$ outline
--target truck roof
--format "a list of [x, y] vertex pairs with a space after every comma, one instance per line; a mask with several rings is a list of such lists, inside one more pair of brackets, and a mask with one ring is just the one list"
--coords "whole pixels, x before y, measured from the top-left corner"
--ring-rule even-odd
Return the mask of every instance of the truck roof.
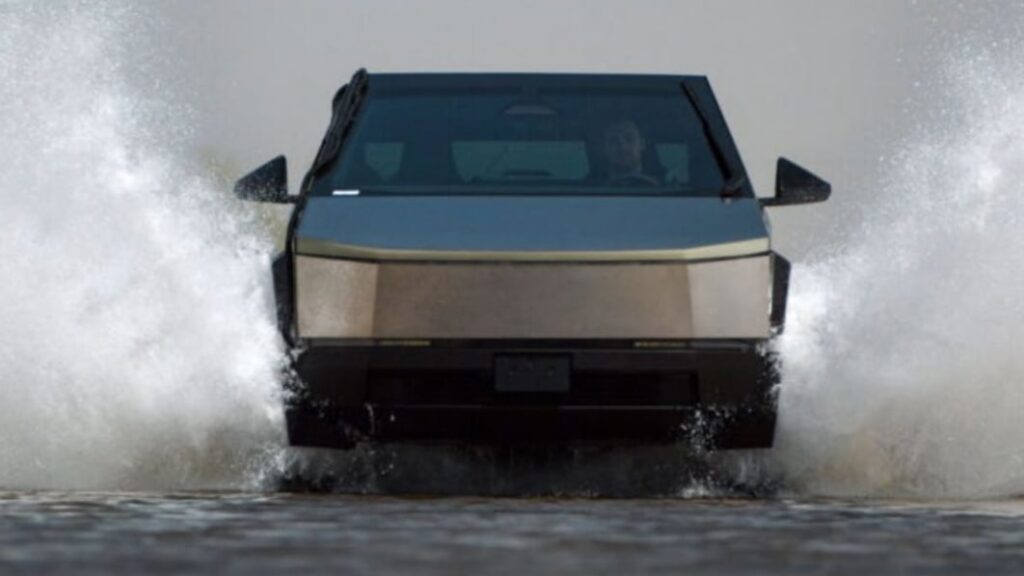
[[369, 73], [370, 79], [374, 89], [413, 88], [481, 87], [486, 88], [537, 86], [565, 87], [570, 86], [584, 89], [619, 88], [661, 90], [678, 90], [682, 82], [688, 80], [706, 80], [705, 76], [689, 75], [563, 73], [470, 73], [464, 72], [452, 73]]

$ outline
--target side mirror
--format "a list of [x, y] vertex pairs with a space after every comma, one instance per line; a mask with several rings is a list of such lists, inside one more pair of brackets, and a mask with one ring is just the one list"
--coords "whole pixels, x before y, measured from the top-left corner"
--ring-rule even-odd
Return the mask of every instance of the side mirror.
[[766, 207], [803, 204], [821, 202], [829, 198], [831, 191], [831, 185], [805, 169], [785, 158], [779, 158], [777, 163], [776, 182], [776, 194], [774, 198], [761, 199], [761, 204]]
[[275, 158], [238, 180], [234, 187], [234, 192], [237, 197], [244, 200], [274, 203], [294, 203], [295, 198], [288, 195], [287, 172], [286, 158], [282, 155]]

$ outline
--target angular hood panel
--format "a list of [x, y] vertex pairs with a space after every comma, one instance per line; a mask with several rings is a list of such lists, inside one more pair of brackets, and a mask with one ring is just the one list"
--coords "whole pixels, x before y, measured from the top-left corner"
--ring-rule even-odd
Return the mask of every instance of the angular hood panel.
[[690, 260], [731, 257], [763, 253], [769, 250], [768, 234], [756, 199], [739, 199], [726, 202], [718, 198], [645, 197], [607, 197], [381, 196], [311, 197], [296, 231], [296, 249], [299, 254], [378, 260], [585, 261]]

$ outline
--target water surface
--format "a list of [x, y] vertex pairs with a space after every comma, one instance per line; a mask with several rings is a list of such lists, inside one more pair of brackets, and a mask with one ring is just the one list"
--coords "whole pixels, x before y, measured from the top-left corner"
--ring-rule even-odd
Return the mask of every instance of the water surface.
[[0, 495], [0, 572], [102, 574], [113, 572], [248, 574], [266, 572], [373, 574], [405, 572], [428, 574], [564, 574], [568, 573], [723, 574], [855, 574], [874, 573], [961, 574], [965, 573], [1018, 574], [1024, 571], [1024, 505], [1021, 501], [920, 503], [789, 499], [663, 499], [641, 500], [444, 498], [230, 493], [89, 493], [13, 492]]

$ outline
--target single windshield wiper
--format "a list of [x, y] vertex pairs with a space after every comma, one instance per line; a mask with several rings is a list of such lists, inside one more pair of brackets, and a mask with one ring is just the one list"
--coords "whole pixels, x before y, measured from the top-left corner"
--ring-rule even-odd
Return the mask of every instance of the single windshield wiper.
[[747, 182], [747, 179], [745, 175], [740, 174], [733, 177], [726, 181], [721, 190], [720, 194], [724, 197], [732, 197], [737, 196]]
[[331, 122], [319, 152], [313, 164], [312, 173], [319, 174], [338, 157], [341, 148], [354, 122], [367, 90], [368, 84], [368, 73], [362, 67], [353, 76], [349, 83], [340, 90], [338, 95], [335, 99]]
[[746, 176], [736, 167], [732, 163], [722, 149], [712, 132], [705, 108], [692, 87], [685, 80], [681, 85], [686, 96], [698, 117], [705, 137], [709, 144], [716, 161], [721, 169], [725, 171], [727, 178], [720, 192], [721, 197], [732, 197], [737, 195], [747, 182]]

